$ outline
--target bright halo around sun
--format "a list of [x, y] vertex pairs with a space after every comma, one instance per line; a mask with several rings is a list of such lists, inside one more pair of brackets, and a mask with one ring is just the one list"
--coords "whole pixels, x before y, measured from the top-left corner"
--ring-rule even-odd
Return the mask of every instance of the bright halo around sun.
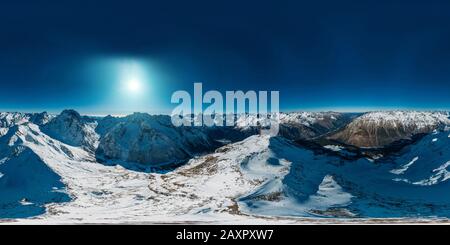
[[119, 78], [121, 82], [121, 93], [129, 99], [136, 99], [142, 95], [144, 95], [148, 89], [149, 78], [147, 73], [147, 69], [143, 63], [136, 61], [132, 60], [128, 60], [121, 63], [120, 68], [120, 73]]

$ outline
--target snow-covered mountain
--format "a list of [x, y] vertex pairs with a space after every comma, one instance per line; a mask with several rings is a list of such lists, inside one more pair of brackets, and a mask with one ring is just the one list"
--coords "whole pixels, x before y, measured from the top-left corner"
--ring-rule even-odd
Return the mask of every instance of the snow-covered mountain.
[[213, 139], [208, 136], [202, 128], [196, 127], [176, 127], [172, 125], [170, 117], [162, 115], [154, 116], [143, 113], [135, 113], [123, 119], [109, 130], [101, 140], [96, 153], [98, 158], [106, 160], [119, 160], [153, 166], [157, 166], [163, 164], [172, 164], [187, 160], [195, 154], [214, 149], [216, 144]]
[[[61, 181], [61, 177], [43, 161], [39, 154], [29, 147], [28, 144], [40, 144], [35, 137], [40, 133], [38, 128], [35, 124], [21, 122], [21, 124], [9, 128], [8, 133], [0, 138], [0, 217], [13, 218], [24, 218], [45, 212], [44, 204], [68, 201], [70, 200], [68, 195], [62, 191], [65, 187]], [[54, 150], [58, 148], [50, 148], [47, 150]]]
[[[2, 147], [12, 141], [14, 146], [25, 148], [51, 170], [40, 175], [27, 170], [27, 165], [32, 171], [34, 163], [29, 165], [19, 157], [13, 162], [6, 162], [10, 165], [19, 161], [23, 167], [15, 169], [29, 176], [30, 180], [18, 179], [20, 190], [13, 189], [6, 185], [0, 185], [0, 194], [10, 190], [18, 196], [12, 201], [15, 207], [3, 206], [6, 214], [0, 217], [18, 218], [20, 214], [32, 216], [42, 214], [31, 220], [20, 220], [24, 222], [39, 223], [44, 222], [59, 223], [149, 222], [193, 221], [197, 220], [212, 221], [219, 219], [230, 222], [259, 219], [240, 215], [236, 199], [240, 196], [267, 181], [288, 174], [289, 162], [282, 160], [278, 162], [273, 161], [271, 145], [286, 152], [294, 146], [283, 138], [273, 139], [261, 136], [253, 136], [243, 141], [219, 148], [216, 152], [192, 159], [184, 166], [166, 174], [138, 172], [125, 169], [119, 165], [109, 167], [95, 161], [94, 154], [81, 147], [74, 147], [53, 139], [41, 131], [37, 125], [29, 123], [17, 127], [16, 133], [1, 138]], [[44, 177], [49, 182], [37, 183], [32, 181], [35, 193], [46, 194], [45, 202], [37, 202], [31, 193], [24, 191], [29, 188], [21, 182], [27, 182]], [[22, 213], [21, 207], [31, 204], [47, 209], [45, 213], [34, 212]], [[5, 171], [0, 180], [9, 180], [4, 177], [16, 171]], [[58, 184], [63, 182], [66, 188], [63, 192]], [[53, 197], [51, 193], [65, 195]], [[51, 186], [50, 190], [46, 190], [46, 186]], [[64, 199], [69, 196], [71, 200]]]
[[[380, 128], [395, 125], [414, 129], [411, 135], [432, 125], [434, 130], [418, 140], [393, 153], [379, 159], [367, 158], [363, 155], [344, 157], [341, 146], [309, 147], [291, 139], [288, 134], [275, 137], [257, 135], [246, 135], [238, 128], [173, 127], [169, 116], [153, 116], [141, 113], [119, 118], [109, 116], [104, 118], [85, 117], [69, 110], [55, 117], [45, 114], [25, 114], [3, 113], [0, 119], [5, 132], [0, 138], [0, 194], [3, 198], [0, 202], [0, 218], [24, 218], [39, 215], [33, 219], [19, 219], [20, 222], [43, 223], [184, 222], [198, 221], [203, 222], [269, 222], [268, 216], [277, 216], [276, 222], [302, 222], [303, 218], [314, 219], [319, 217], [374, 218], [411, 218], [450, 217], [449, 173], [450, 161], [448, 114], [421, 112], [383, 112], [394, 118], [372, 115], [382, 121]], [[282, 125], [302, 125], [312, 130], [311, 138], [326, 134], [345, 125], [348, 115], [340, 122], [340, 114], [326, 113], [302, 114], [282, 115]], [[183, 166], [163, 172], [141, 171], [136, 165], [151, 166], [175, 163], [186, 159]], [[233, 137], [232, 143], [219, 140]], [[367, 114], [354, 120], [369, 117]], [[107, 160], [107, 165], [97, 160]]]
[[95, 130], [97, 122], [90, 119], [86, 117], [82, 117], [79, 113], [73, 110], [64, 110], [62, 113], [55, 117], [46, 124], [42, 126], [42, 131], [51, 137], [72, 146], [81, 146], [93, 151], [97, 148], [99, 137]]
[[312, 139], [337, 130], [351, 122], [351, 121], [360, 114], [354, 113], [323, 112], [293, 112], [291, 113], [280, 113], [280, 135], [292, 140], [297, 140]]
[[[351, 113], [325, 112], [291, 112], [289, 113], [279, 113], [279, 120], [280, 128], [279, 135], [292, 140], [298, 140], [311, 139], [334, 131], [346, 125], [359, 114]], [[259, 123], [264, 125], [265, 118], [258, 118], [258, 116], [254, 114], [248, 114], [246, 115], [240, 115], [237, 117], [235, 129], [252, 134], [256, 134], [259, 133], [260, 126], [250, 126]]]
[[0, 127], [3, 128], [7, 128], [11, 127], [15, 125], [21, 124], [27, 121], [28, 121], [29, 117], [27, 114], [23, 113], [15, 113], [1, 112], [0, 115]]
[[423, 133], [429, 133], [436, 129], [442, 128], [450, 124], [449, 112], [432, 112], [410, 111], [383, 111], [381, 112], [373, 112], [367, 113], [357, 118], [350, 123], [342, 130], [329, 137], [331, 139], [337, 140], [344, 143], [360, 147], [382, 147], [390, 144], [396, 141], [404, 139], [410, 139], [412, 136]]
[[31, 122], [37, 125], [43, 125], [49, 122], [52, 118], [53, 117], [46, 112], [38, 113], [31, 113], [9, 112], [0, 112], [0, 136], [5, 135], [8, 131], [9, 128], [14, 126], [23, 124], [24, 123]]
[[[124, 118], [107, 117], [99, 121], [96, 131], [102, 136], [97, 152], [98, 158], [104, 160], [121, 160], [127, 162], [133, 162], [151, 166], [157, 166], [163, 164], [186, 161], [196, 154], [213, 150], [222, 144], [218, 142], [234, 142], [259, 133], [259, 126], [249, 126], [251, 121], [258, 121], [257, 116], [253, 114], [236, 117], [236, 127], [174, 127], [171, 122], [170, 117], [161, 115], [155, 116], [142, 113], [136, 113]], [[295, 112], [297, 113], [282, 113], [280, 117], [280, 135], [290, 139], [309, 139], [327, 133], [346, 124], [353, 115], [329, 112], [319, 113]]]

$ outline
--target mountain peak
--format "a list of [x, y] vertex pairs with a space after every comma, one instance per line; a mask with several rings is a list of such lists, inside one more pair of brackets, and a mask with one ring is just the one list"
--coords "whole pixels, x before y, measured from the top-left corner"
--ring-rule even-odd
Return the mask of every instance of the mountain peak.
[[390, 144], [396, 141], [404, 139], [410, 139], [412, 136], [423, 133], [429, 133], [434, 130], [450, 124], [449, 113], [445, 112], [408, 111], [378, 111], [366, 113], [355, 119], [342, 130], [329, 137], [329, 138], [340, 141], [344, 143], [361, 147], [382, 147]]
[[84, 120], [78, 112], [74, 110], [64, 110], [62, 113], [54, 118], [49, 122], [43, 126], [42, 131], [51, 137], [67, 144], [74, 146], [82, 146], [86, 147], [91, 150], [94, 150], [98, 141], [99, 136], [95, 133], [95, 129], [96, 125]]
[[59, 116], [64, 117], [74, 118], [77, 119], [81, 119], [81, 115], [76, 111], [72, 109], [65, 109], [67, 110], [63, 110]]

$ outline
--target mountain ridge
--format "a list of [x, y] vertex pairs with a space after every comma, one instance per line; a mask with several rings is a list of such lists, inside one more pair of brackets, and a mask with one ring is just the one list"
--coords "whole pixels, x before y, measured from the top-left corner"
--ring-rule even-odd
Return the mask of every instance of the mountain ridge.
[[328, 136], [328, 138], [359, 147], [366, 147], [373, 148], [382, 147], [403, 139], [410, 139], [415, 135], [423, 133], [429, 133], [437, 129], [450, 125], [449, 112], [436, 112], [414, 111], [387, 111], [385, 112], [372, 112], [366, 113], [352, 121], [341, 130], [332, 135]]
[[[12, 217], [25, 209], [33, 207], [33, 211], [25, 212], [31, 216], [39, 215], [35, 221], [50, 220], [57, 222], [100, 222], [114, 219], [154, 221], [164, 219], [215, 220], [219, 217], [229, 220], [245, 220], [246, 215], [285, 217], [365, 218], [369, 217], [386, 218], [430, 216], [450, 217], [450, 201], [446, 197], [450, 176], [449, 126], [439, 127], [413, 142], [407, 144], [394, 153], [377, 158], [364, 155], [342, 157], [349, 153], [346, 148], [338, 145], [323, 145], [314, 143], [314, 138], [307, 136], [302, 140], [315, 144], [308, 147], [289, 135], [272, 137], [241, 131], [239, 127], [229, 127], [220, 134], [213, 134], [211, 130], [223, 130], [211, 127], [174, 128], [169, 117], [137, 113], [121, 118], [108, 117], [94, 118], [82, 116], [74, 111], [66, 111], [39, 125], [23, 114], [3, 118], [8, 121], [6, 133], [0, 136], [0, 192], [8, 192], [8, 186], [5, 181], [11, 180], [13, 166], [26, 177], [35, 167], [44, 179], [52, 180], [42, 185], [35, 181], [36, 192], [29, 192], [24, 180], [15, 197], [3, 208], [0, 217]], [[299, 114], [292, 114], [289, 120], [296, 120], [293, 127], [310, 126], [321, 122], [330, 130], [337, 128], [339, 113], [312, 114], [318, 119], [301, 121]], [[181, 165], [164, 172], [135, 168], [136, 164], [153, 167], [155, 163], [167, 164], [166, 158], [170, 161], [187, 160]], [[433, 121], [423, 120], [418, 121], [422, 128], [429, 130], [439, 120], [446, 122], [448, 114], [432, 114]], [[99, 154], [98, 149], [106, 144], [114, 154], [107, 164], [98, 161]], [[176, 159], [169, 149], [190, 151], [198, 146], [206, 148], [205, 152], [185, 152]], [[232, 132], [243, 138], [211, 146]], [[144, 155], [152, 149], [168, 153], [157, 161], [153, 154]], [[93, 139], [97, 139], [98, 147], [93, 151], [89, 146]], [[130, 159], [130, 153], [145, 160], [140, 162]], [[25, 159], [34, 159], [28, 171]], [[415, 112], [428, 118], [430, 112]], [[86, 126], [95, 137], [84, 132]], [[63, 134], [64, 137], [54, 137], [48, 134]], [[292, 122], [286, 119], [283, 124], [287, 126]], [[378, 114], [375, 118], [384, 118], [384, 114]], [[45, 199], [35, 199], [36, 193]], [[418, 122], [406, 120], [403, 124]], [[165, 139], [164, 144], [158, 139]]]

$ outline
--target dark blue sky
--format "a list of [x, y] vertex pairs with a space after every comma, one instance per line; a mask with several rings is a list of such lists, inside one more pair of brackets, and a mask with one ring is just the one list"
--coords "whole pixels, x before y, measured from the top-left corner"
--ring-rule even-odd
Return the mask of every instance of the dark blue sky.
[[[428, 109], [450, 109], [450, 1], [276, 1], [204, 1], [59, 1], [13, 1], [0, 3], [0, 110], [57, 111], [66, 108], [74, 108], [88, 114], [127, 113], [133, 111], [166, 112], [171, 110], [170, 97], [173, 91], [181, 89], [192, 90], [194, 82], [203, 82], [205, 90], [279, 90], [282, 110], [364, 110], [405, 108]], [[121, 69], [132, 65], [147, 78], [141, 78], [147, 87], [139, 96], [123, 93], [120, 83]]]

